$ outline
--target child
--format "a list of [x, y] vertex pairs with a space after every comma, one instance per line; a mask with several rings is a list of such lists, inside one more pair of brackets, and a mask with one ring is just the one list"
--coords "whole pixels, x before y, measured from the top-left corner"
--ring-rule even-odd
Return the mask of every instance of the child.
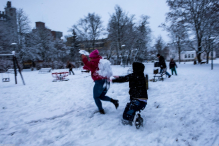
[[119, 105], [119, 101], [117, 100], [115, 100], [107, 96], [105, 96], [109, 88], [109, 87], [103, 85], [109, 85], [109, 79], [107, 77], [103, 77], [98, 74], [98, 69], [99, 71], [98, 65], [101, 58], [102, 60], [102, 58], [99, 54], [98, 50], [93, 50], [95, 51], [91, 52], [89, 56], [90, 60], [89, 62], [87, 58], [85, 55], [80, 56], [82, 57], [83, 64], [84, 62], [84, 67], [82, 67], [86, 70], [90, 70], [91, 72], [91, 76], [95, 83], [93, 90], [93, 97], [97, 106], [99, 110], [100, 114], [105, 114], [105, 112], [102, 106], [101, 100], [105, 101], [109, 101], [113, 103], [117, 109]]
[[172, 58], [169, 64], [169, 67], [171, 70], [173, 76], [173, 73], [174, 71], [176, 76], [177, 74], [176, 70], [177, 66], [174, 60]]
[[129, 74], [125, 76], [115, 76], [115, 78], [117, 78], [112, 80], [113, 83], [118, 82], [120, 83], [125, 82], [129, 82], [129, 86], [130, 102], [128, 103], [127, 104], [125, 109], [123, 113], [123, 124], [127, 124], [132, 125], [132, 123], [134, 119], [136, 111], [139, 111], [144, 109], [147, 103], [148, 96], [147, 94], [145, 77], [144, 76], [144, 70], [145, 66], [142, 63], [134, 62], [132, 68], [133, 66], [133, 73]]

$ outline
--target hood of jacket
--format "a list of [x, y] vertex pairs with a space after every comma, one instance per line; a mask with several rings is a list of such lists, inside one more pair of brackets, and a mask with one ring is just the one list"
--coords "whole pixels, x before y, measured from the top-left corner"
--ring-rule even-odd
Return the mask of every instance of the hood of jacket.
[[133, 73], [143, 73], [145, 68], [144, 64], [143, 64], [139, 62], [134, 62], [132, 66], [133, 68]]

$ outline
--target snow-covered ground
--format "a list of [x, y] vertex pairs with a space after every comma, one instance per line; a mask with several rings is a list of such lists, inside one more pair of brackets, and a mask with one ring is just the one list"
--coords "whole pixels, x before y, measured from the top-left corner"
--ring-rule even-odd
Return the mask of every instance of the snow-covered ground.
[[[124, 108], [129, 100], [128, 87], [128, 83], [116, 84], [112, 84], [107, 94], [109, 96], [119, 100], [120, 105], [117, 111], [111, 102], [102, 102], [106, 112], [105, 116], [98, 113], [93, 114], [97, 109], [92, 96], [93, 86], [94, 84], [89, 73], [81, 73], [80, 69], [74, 70], [76, 75], [67, 76], [71, 80], [60, 82], [52, 82], [53, 79], [51, 73], [45, 74], [38, 74], [38, 71], [22, 72], [27, 85], [23, 85], [18, 73], [18, 84], [14, 85], [14, 79], [13, 74], [10, 74], [11, 82], [6, 83], [0, 82], [0, 146], [72, 146], [176, 146], [185, 146], [189, 145], [196, 146], [219, 146], [219, 60], [214, 61], [214, 68], [212, 71], [210, 64], [194, 65], [191, 63], [179, 64], [177, 69], [178, 75], [167, 78], [163, 81], [153, 82], [149, 82], [149, 87], [148, 94], [149, 98], [148, 103], [145, 109], [141, 114], [144, 119], [144, 127], [138, 130], [133, 126], [125, 126], [121, 124], [121, 120]], [[127, 74], [128, 67], [124, 68], [120, 66], [112, 66], [114, 75], [123, 75]], [[153, 75], [153, 63], [145, 63], [146, 68], [145, 71], [151, 79]], [[53, 70], [56, 72], [61, 70]], [[4, 74], [5, 78], [8, 75]]]

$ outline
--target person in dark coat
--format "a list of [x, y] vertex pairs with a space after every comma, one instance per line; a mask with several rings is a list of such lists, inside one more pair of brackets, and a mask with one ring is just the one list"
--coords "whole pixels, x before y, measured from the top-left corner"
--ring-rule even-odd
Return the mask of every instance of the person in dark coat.
[[176, 76], [177, 74], [176, 70], [177, 66], [174, 60], [172, 58], [169, 64], [169, 67], [171, 70], [173, 76], [173, 73], [174, 71]]
[[69, 60], [67, 63], [67, 66], [65, 67], [69, 68], [69, 75], [71, 75], [71, 71], [73, 75], [75, 75], [73, 71], [74, 65], [72, 63], [71, 64]]
[[166, 64], [164, 57], [159, 54], [157, 54], [157, 56], [159, 59], [160, 69], [161, 67], [160, 72], [161, 74], [164, 70], [165, 72], [165, 73], [170, 79], [171, 75], [165, 70], [167, 70], [166, 67], [167, 69]]
[[128, 103], [127, 104], [125, 109], [123, 113], [123, 124], [128, 124], [132, 125], [131, 123], [133, 122], [136, 111], [143, 110], [147, 104], [148, 96], [147, 94], [146, 83], [144, 75], [144, 68], [145, 68], [144, 64], [138, 62], [134, 62], [132, 66], [133, 68], [133, 73], [129, 74], [125, 76], [113, 76], [116, 78], [111, 81], [114, 83], [118, 83], [129, 82], [129, 86], [130, 102]]

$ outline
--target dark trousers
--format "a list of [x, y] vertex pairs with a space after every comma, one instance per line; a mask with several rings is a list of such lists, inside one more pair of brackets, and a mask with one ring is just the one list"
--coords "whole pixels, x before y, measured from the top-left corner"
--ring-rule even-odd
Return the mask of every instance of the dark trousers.
[[95, 83], [93, 90], [93, 97], [97, 106], [99, 110], [103, 110], [102, 105], [102, 104], [101, 100], [106, 101], [111, 101], [111, 98], [107, 96], [106, 95], [107, 92], [109, 87], [109, 82], [105, 79], [101, 79], [103, 80], [96, 80]]
[[172, 76], [173, 74], [174, 71], [176, 76], [177, 75], [176, 68], [174, 67], [175, 68], [171, 68]]
[[72, 69], [69, 69], [69, 75], [71, 75], [71, 71], [73, 75], [75, 75]]
[[136, 100], [132, 100], [129, 104], [128, 102], [123, 113], [123, 119], [126, 120], [131, 121], [131, 123], [134, 119], [136, 112], [137, 111], [143, 110], [146, 106], [147, 103], [142, 101]]

